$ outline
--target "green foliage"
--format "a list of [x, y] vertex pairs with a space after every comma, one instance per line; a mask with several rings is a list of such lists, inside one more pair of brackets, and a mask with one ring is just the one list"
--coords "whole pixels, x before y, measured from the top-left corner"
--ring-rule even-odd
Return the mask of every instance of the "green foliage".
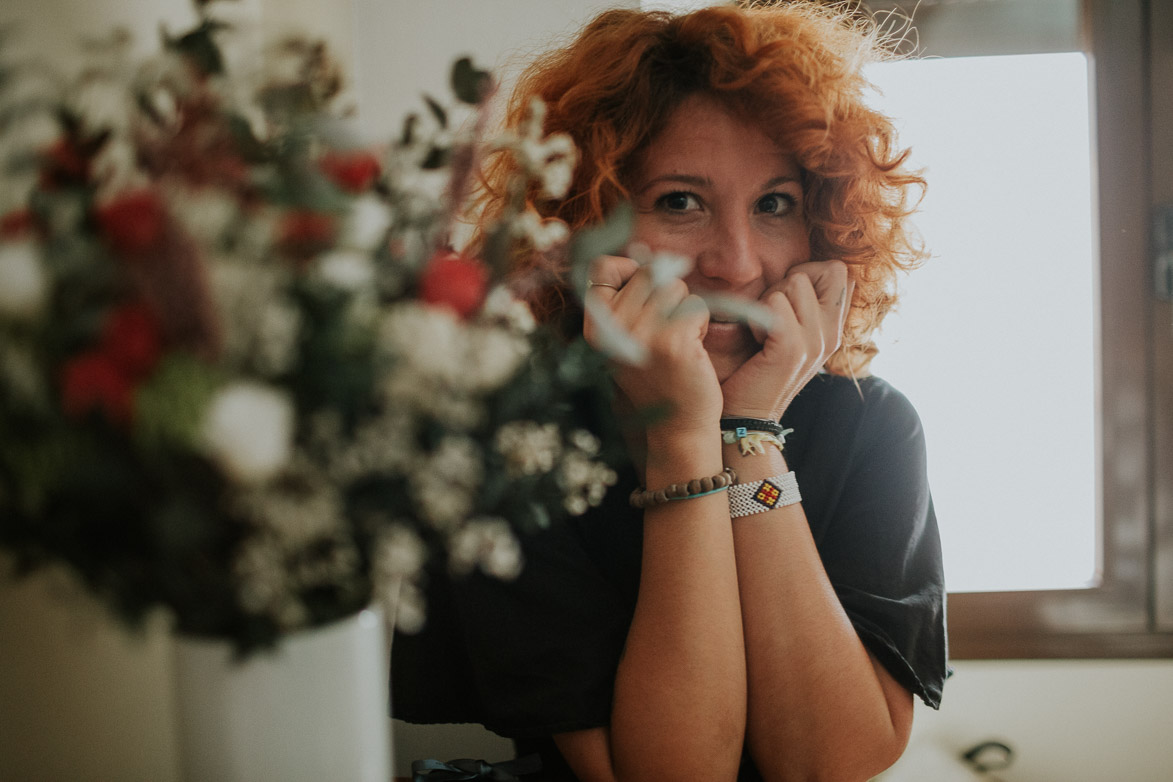
[[492, 82], [491, 76], [487, 71], [478, 70], [473, 64], [471, 58], [460, 58], [454, 65], [451, 74], [451, 85], [454, 93], [458, 100], [469, 105], [477, 105], [490, 93]]
[[203, 414], [215, 390], [222, 380], [220, 373], [206, 363], [187, 353], [172, 353], [163, 357], [151, 377], [137, 389], [135, 400], [136, 411], [133, 435], [140, 448], [148, 452], [164, 452], [171, 449], [196, 450]]

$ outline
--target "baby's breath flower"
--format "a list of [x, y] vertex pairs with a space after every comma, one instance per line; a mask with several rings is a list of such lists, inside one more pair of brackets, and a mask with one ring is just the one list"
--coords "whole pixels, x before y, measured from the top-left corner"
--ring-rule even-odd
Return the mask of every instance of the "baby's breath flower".
[[484, 517], [471, 520], [449, 537], [449, 567], [455, 575], [466, 575], [478, 566], [487, 575], [505, 580], [515, 579], [522, 569], [522, 559], [520, 546], [508, 523], [504, 519]]
[[528, 305], [514, 296], [506, 286], [497, 286], [490, 291], [482, 307], [482, 313], [485, 317], [502, 320], [508, 327], [520, 334], [530, 334], [536, 327], [536, 321]]
[[554, 467], [561, 452], [561, 439], [558, 426], [552, 423], [541, 424], [531, 421], [519, 421], [504, 425], [499, 429], [495, 438], [495, 447], [505, 457], [507, 472], [511, 478], [550, 472]]

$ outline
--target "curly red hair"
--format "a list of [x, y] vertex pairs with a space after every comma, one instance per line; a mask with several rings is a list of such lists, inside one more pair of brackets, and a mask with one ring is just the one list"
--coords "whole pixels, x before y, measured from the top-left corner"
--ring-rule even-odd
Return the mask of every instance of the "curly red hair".
[[[581, 155], [568, 196], [553, 201], [534, 188], [527, 194], [527, 206], [542, 217], [562, 219], [574, 230], [599, 222], [629, 194], [625, 183], [641, 153], [660, 133], [675, 108], [691, 95], [705, 93], [764, 129], [781, 148], [792, 152], [801, 168], [813, 260], [839, 259], [849, 264], [856, 286], [842, 345], [827, 364], [828, 371], [849, 375], [863, 374], [876, 349], [869, 336], [895, 303], [895, 274], [920, 262], [925, 254], [908, 220], [926, 183], [918, 173], [905, 168], [908, 150], [898, 147], [892, 121], [865, 104], [866, 80], [860, 70], [865, 63], [893, 56], [874, 22], [838, 8], [802, 2], [744, 8], [712, 7], [684, 15], [611, 9], [595, 18], [570, 45], [542, 56], [520, 76], [507, 109], [506, 124], [516, 126], [524, 119], [534, 96], [546, 103], [545, 133], [569, 133]], [[569, 309], [565, 273], [552, 278], [529, 295], [537, 315], [544, 319]], [[513, 165], [506, 155], [491, 159], [484, 176], [489, 218], [503, 199], [504, 184]], [[549, 271], [542, 255], [530, 251], [514, 260], [518, 272]]]

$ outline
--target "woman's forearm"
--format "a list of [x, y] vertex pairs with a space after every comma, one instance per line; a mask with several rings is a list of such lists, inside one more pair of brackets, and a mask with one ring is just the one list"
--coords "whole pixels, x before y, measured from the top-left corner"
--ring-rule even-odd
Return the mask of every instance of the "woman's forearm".
[[[735, 558], [725, 493], [671, 502], [645, 510], [643, 559], [637, 605], [616, 681], [609, 742], [617, 779], [734, 779], [744, 740], [746, 713], [746, 672]], [[653, 488], [719, 473], [724, 467], [716, 433], [702, 436], [658, 439], [650, 434], [645, 484]]]
[[[890, 766], [903, 750], [911, 720], [911, 697], [872, 661], [841, 606], [822, 565], [801, 505], [794, 505], [732, 520], [747, 659], [748, 699], [747, 741], [755, 761], [766, 780], [866, 780]], [[749, 480], [787, 471], [780, 454], [741, 458], [727, 451], [726, 458]]]

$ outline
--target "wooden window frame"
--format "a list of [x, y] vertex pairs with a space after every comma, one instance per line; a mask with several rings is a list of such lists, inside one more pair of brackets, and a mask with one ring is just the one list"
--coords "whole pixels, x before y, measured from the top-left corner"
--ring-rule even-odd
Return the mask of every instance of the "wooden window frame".
[[[950, 655], [954, 659], [1113, 658], [1173, 657], [1173, 304], [1156, 296], [1152, 279], [1151, 218], [1157, 203], [1173, 204], [1173, 3], [1163, 0], [1084, 0], [1079, 10], [1082, 46], [1089, 59], [1094, 118], [1099, 250], [1097, 385], [1098, 580], [1093, 588], [1038, 591], [952, 593], [948, 605]], [[917, 12], [925, 23], [919, 44], [926, 53], [934, 55], [933, 18], [952, 12], [982, 16], [986, 23], [999, 12], [1022, 16], [1025, 0], [940, 5], [926, 0]], [[1021, 29], [980, 51], [952, 49], [951, 54], [1020, 53]], [[1050, 37], [1037, 37], [1033, 51], [1048, 50]], [[868, 5], [879, 12], [895, 4], [874, 2]], [[945, 45], [969, 45], [961, 34]], [[1014, 172], [1006, 172], [1007, 186], [1013, 187]]]

